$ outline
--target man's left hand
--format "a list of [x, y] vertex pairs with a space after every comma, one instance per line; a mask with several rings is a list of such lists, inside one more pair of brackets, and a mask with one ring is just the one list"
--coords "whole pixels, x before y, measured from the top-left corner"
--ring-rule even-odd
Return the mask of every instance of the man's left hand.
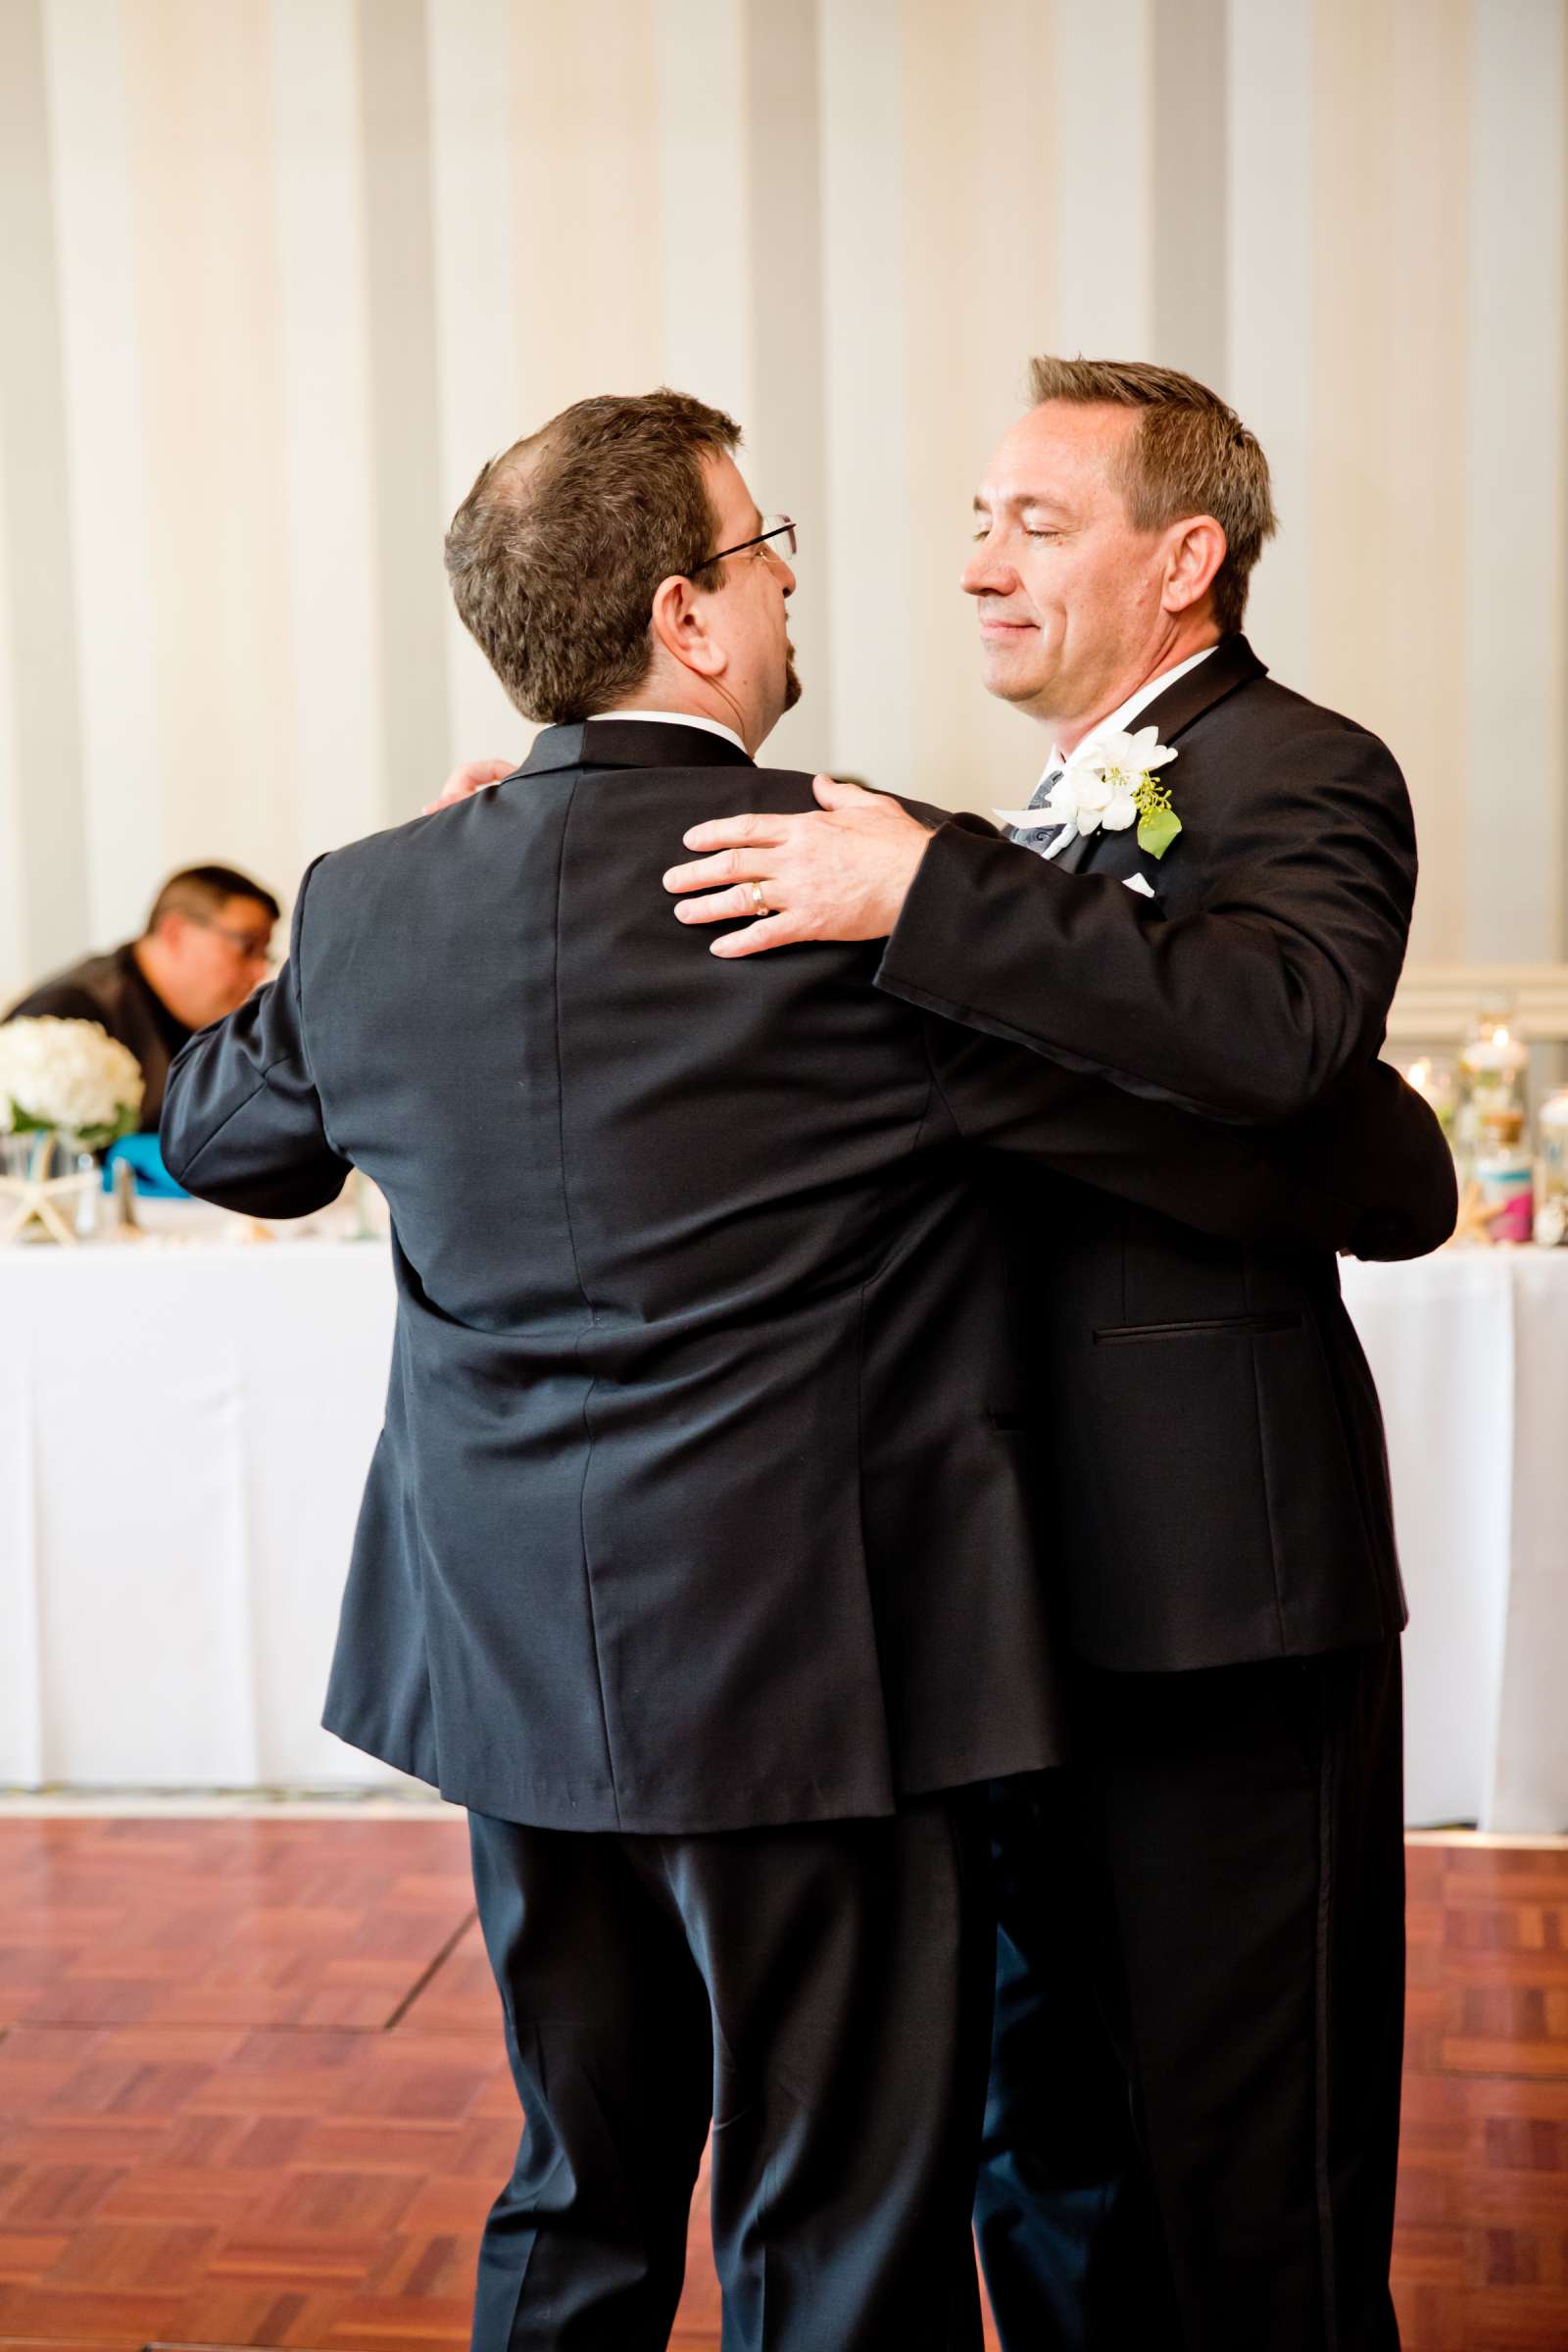
[[516, 763], [499, 757], [467, 762], [451, 772], [438, 799], [423, 806], [421, 813], [430, 814], [459, 804], [478, 791], [494, 784], [514, 773]]
[[714, 956], [733, 958], [803, 941], [859, 941], [885, 937], [893, 930], [932, 832], [892, 798], [818, 774], [813, 785], [820, 812], [740, 815], [699, 824], [682, 836], [688, 849], [709, 854], [665, 872], [663, 886], [672, 894], [707, 892], [707, 897], [683, 898], [674, 910], [678, 920], [693, 925], [754, 917], [746, 926], [710, 944]]

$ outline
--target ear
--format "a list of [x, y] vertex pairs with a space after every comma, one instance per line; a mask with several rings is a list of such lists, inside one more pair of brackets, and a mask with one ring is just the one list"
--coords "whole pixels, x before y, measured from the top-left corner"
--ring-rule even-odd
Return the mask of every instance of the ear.
[[655, 644], [671, 662], [705, 678], [718, 677], [728, 665], [728, 657], [710, 625], [711, 599], [685, 576], [671, 575], [661, 582], [653, 600], [651, 629]]
[[1228, 544], [1222, 526], [1211, 516], [1189, 517], [1172, 526], [1166, 541], [1162, 608], [1171, 612], [1186, 612], [1202, 601], [1226, 557]]

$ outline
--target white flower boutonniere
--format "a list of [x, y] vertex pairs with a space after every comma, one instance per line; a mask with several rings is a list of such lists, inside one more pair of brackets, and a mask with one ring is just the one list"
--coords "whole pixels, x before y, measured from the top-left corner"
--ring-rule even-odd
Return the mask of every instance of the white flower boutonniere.
[[1183, 828], [1172, 808], [1169, 791], [1155, 781], [1155, 771], [1177, 759], [1177, 750], [1160, 745], [1156, 727], [1149, 726], [1134, 733], [1112, 731], [1091, 734], [1069, 757], [1062, 774], [1046, 805], [1061, 821], [1073, 824], [1079, 833], [1091, 834], [1102, 826], [1113, 832], [1138, 824], [1138, 847], [1158, 859]]
[[1160, 745], [1156, 727], [1149, 726], [1135, 733], [1107, 729], [1088, 736], [1068, 757], [1061, 774], [1041, 807], [1024, 812], [997, 812], [1011, 824], [1054, 822], [1067, 827], [1061, 842], [1102, 829], [1120, 832], [1138, 824], [1138, 848], [1158, 860], [1184, 828], [1173, 808], [1169, 790], [1157, 782], [1154, 772], [1179, 757], [1175, 749]]

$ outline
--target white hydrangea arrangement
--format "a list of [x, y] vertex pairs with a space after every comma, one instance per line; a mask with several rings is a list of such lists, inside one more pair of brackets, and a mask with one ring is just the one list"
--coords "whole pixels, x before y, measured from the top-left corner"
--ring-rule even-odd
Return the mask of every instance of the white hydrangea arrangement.
[[59, 1129], [71, 1134], [89, 1150], [101, 1150], [136, 1129], [145, 1089], [141, 1068], [133, 1054], [96, 1022], [46, 1016], [0, 1023], [0, 1132]]

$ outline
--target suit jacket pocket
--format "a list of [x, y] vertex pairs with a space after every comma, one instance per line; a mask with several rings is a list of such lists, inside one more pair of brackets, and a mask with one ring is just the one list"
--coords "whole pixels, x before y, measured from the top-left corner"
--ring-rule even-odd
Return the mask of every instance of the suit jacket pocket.
[[1055, 1454], [1063, 1469], [1051, 1491], [1071, 1642], [1091, 1662], [1123, 1671], [1165, 1672], [1312, 1652], [1377, 1637], [1391, 1619], [1313, 1316], [1305, 1307], [1096, 1329], [1073, 1360], [1064, 1348], [1050, 1367], [1060, 1401]]
[[1273, 1310], [1235, 1316], [1203, 1318], [1099, 1328], [1092, 1333], [1095, 1346], [1102, 1346], [1212, 1336], [1255, 1336], [1301, 1329], [1303, 1318], [1300, 1311]]

